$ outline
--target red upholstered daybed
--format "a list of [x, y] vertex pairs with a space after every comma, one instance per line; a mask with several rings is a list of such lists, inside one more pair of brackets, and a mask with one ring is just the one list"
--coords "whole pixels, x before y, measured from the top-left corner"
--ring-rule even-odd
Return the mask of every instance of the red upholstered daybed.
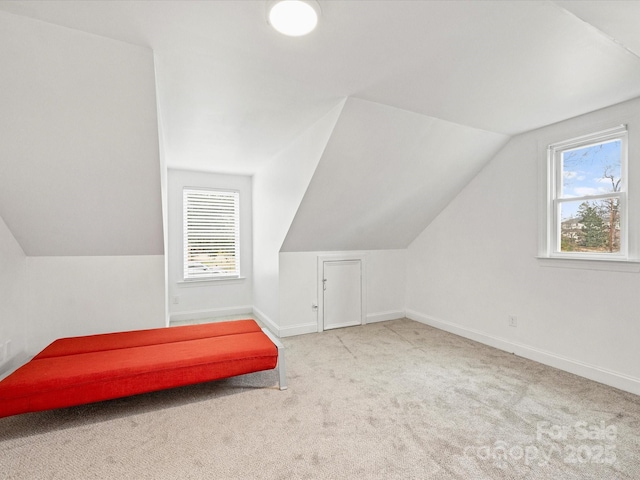
[[133, 331], [58, 339], [52, 343], [32, 359], [0, 382], [0, 417], [24, 413], [72, 406], [225, 378], [237, 375], [278, 368], [280, 389], [286, 390], [283, 351], [282, 344], [266, 330], [262, 330], [253, 319], [227, 322]]

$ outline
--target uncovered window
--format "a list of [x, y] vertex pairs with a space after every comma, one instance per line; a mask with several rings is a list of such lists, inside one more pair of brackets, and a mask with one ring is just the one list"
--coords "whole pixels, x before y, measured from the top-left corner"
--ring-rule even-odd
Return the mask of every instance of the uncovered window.
[[625, 126], [619, 127], [550, 145], [548, 151], [548, 202], [547, 207], [548, 257], [623, 260], [628, 259], [627, 230], [628, 205], [627, 200], [627, 130]]
[[183, 192], [183, 231], [184, 279], [188, 280], [235, 277], [240, 276], [239, 239], [239, 193], [235, 191], [223, 191], [203, 189], [185, 188]]

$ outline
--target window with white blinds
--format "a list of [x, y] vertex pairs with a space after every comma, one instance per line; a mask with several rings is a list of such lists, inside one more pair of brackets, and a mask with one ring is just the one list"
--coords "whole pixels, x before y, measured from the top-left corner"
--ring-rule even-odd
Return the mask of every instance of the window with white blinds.
[[225, 277], [236, 277], [240, 275], [239, 256], [239, 192], [187, 188], [183, 189], [183, 218], [184, 280]]

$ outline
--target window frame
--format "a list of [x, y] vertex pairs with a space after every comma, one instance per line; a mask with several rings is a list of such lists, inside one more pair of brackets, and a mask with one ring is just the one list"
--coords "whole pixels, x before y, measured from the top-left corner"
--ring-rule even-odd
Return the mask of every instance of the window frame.
[[[185, 282], [194, 282], [241, 279], [241, 272], [240, 215], [240, 191], [233, 189], [224, 189], [200, 187], [183, 186], [182, 191], [182, 279]], [[189, 275], [188, 268], [188, 260], [189, 250], [188, 237], [189, 233], [188, 224], [188, 217], [187, 213], [189, 204], [188, 199], [189, 193], [210, 193], [225, 194], [233, 197], [234, 211], [234, 246], [233, 244], [235, 269], [236, 270], [222, 273], [216, 272], [195, 275]]]
[[[622, 262], [630, 260], [629, 241], [629, 210], [628, 193], [629, 183], [628, 160], [628, 131], [627, 126], [623, 124], [615, 127], [568, 139], [548, 145], [546, 162], [547, 170], [546, 223], [546, 247], [543, 258], [569, 260], [604, 261]], [[561, 252], [561, 234], [562, 230], [560, 212], [561, 205], [568, 202], [602, 200], [608, 198], [618, 198], [619, 206], [620, 246], [618, 252]], [[593, 195], [587, 195], [576, 197], [568, 197], [562, 196], [563, 179], [562, 156], [564, 152], [610, 142], [621, 140], [620, 191]]]

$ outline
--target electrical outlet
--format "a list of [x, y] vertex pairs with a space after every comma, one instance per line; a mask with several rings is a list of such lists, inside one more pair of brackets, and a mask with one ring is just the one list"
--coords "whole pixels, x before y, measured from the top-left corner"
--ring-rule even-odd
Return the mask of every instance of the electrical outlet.
[[517, 327], [518, 323], [517, 316], [513, 315], [510, 315], [509, 318], [509, 326], [512, 327]]

